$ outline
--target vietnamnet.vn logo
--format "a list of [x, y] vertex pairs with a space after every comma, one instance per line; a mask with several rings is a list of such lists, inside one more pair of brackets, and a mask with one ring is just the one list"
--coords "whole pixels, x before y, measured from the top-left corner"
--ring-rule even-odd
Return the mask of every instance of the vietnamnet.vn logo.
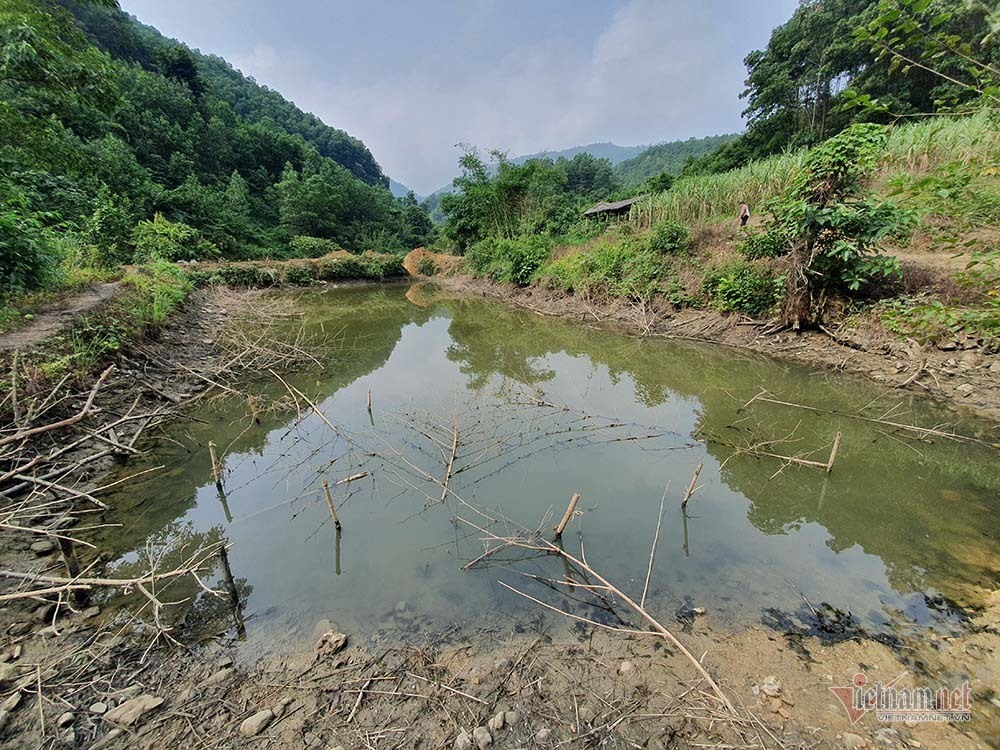
[[887, 683], [877, 682], [870, 684], [867, 676], [863, 673], [854, 674], [853, 685], [829, 688], [843, 705], [852, 724], [856, 724], [863, 716], [873, 711], [880, 722], [967, 722], [971, 720], [971, 687], [968, 681], [956, 688], [900, 687], [899, 683], [907, 673], [903, 673]]

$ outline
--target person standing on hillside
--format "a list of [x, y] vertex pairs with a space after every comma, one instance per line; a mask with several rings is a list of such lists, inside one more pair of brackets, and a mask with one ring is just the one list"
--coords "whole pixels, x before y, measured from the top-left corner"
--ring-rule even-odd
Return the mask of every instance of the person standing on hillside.
[[745, 227], [750, 217], [750, 210], [748, 205], [745, 201], [741, 201], [739, 205], [739, 216], [740, 226]]

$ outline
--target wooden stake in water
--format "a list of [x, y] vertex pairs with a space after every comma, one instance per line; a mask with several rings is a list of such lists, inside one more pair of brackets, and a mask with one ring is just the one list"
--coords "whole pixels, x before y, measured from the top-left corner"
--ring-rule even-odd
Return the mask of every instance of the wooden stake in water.
[[367, 394], [367, 410], [371, 415], [372, 409], [372, 398], [371, 389], [368, 389]]
[[695, 470], [690, 483], [686, 490], [681, 503], [681, 508], [682, 510], [686, 509], [687, 504], [696, 487], [696, 482], [703, 467], [703, 463], [699, 463]]
[[323, 487], [327, 504], [336, 529], [338, 532], [343, 528], [335, 509], [330, 489], [327, 481], [323, 479]]
[[212, 476], [219, 491], [223, 493], [222, 478], [222, 474], [217, 459], [215, 449], [216, 447], [214, 441], [209, 441], [208, 446], [210, 455]]
[[559, 523], [554, 529], [556, 538], [560, 538], [566, 526], [567, 526], [573, 515], [580, 498], [580, 493], [574, 493], [570, 500], [564, 515]]
[[826, 471], [828, 474], [831, 472], [838, 453], [842, 436], [841, 432], [837, 432], [833, 445], [829, 459], [826, 465]]

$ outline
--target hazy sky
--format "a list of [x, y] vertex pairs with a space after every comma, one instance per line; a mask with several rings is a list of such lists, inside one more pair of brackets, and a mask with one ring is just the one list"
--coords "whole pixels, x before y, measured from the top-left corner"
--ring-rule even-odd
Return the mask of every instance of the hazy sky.
[[790, 18], [797, 0], [473, 0], [390, 2], [386, 0], [120, 0], [124, 10], [193, 47], [225, 57], [241, 71], [366, 143], [387, 174], [424, 194], [448, 184], [457, 171], [457, 142], [506, 150], [511, 156], [602, 141], [633, 145], [741, 130], [743, 56], [765, 45], [772, 28]]

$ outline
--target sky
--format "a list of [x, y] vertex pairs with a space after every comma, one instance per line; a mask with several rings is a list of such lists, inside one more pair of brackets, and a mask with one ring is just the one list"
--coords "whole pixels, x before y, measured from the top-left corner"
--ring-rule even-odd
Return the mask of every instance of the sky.
[[741, 130], [745, 54], [765, 46], [772, 29], [789, 18], [798, 0], [424, 0], [417, 2], [373, 0], [120, 0], [121, 7], [164, 33], [206, 53], [219, 54], [256, 81], [280, 92], [301, 108], [363, 140], [388, 175], [424, 195], [448, 184], [457, 172], [458, 143], [505, 151], [512, 156], [607, 141], [633, 146]]

